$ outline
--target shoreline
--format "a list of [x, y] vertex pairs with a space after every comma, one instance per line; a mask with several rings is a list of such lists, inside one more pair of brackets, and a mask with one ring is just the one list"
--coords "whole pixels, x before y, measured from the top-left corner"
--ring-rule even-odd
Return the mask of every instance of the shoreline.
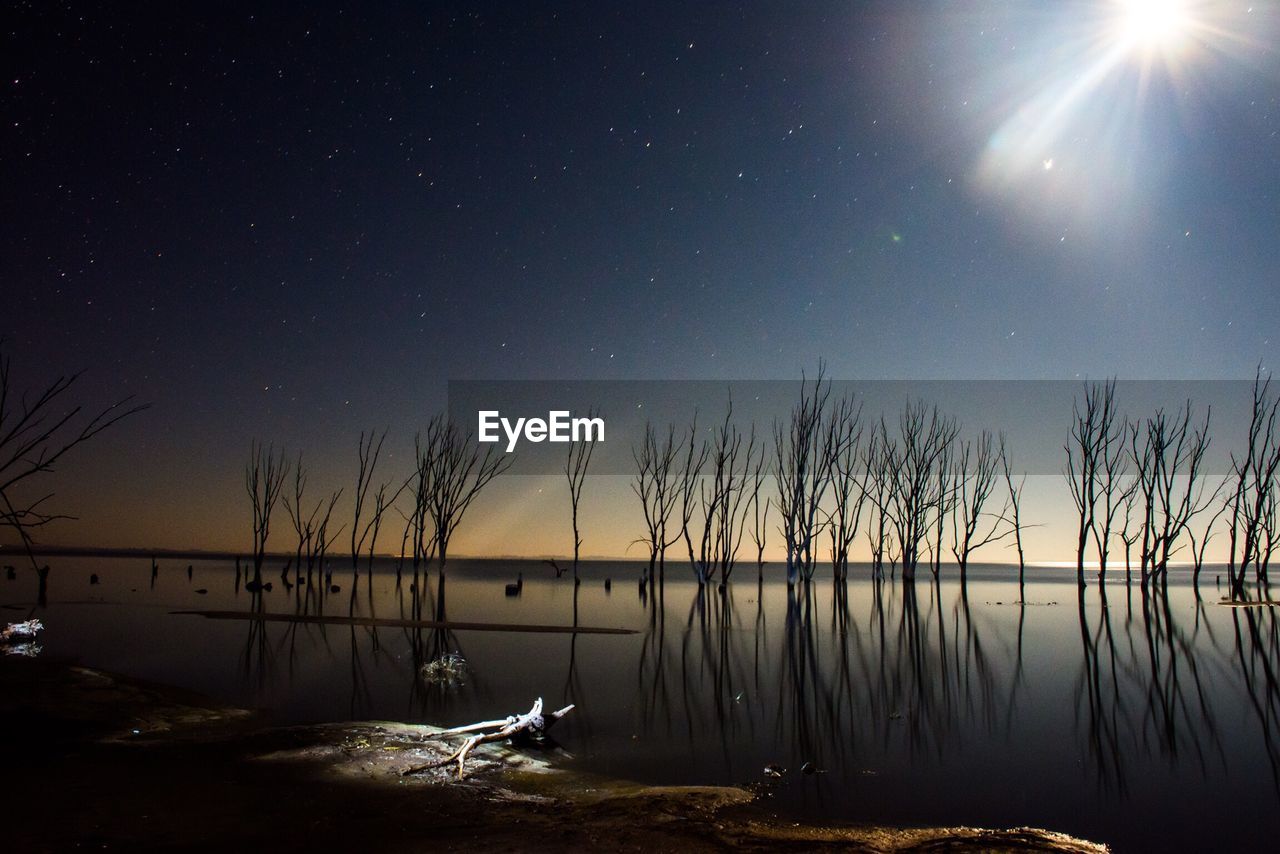
[[5, 830], [11, 845], [27, 850], [58, 850], [89, 844], [143, 851], [174, 846], [220, 851], [234, 845], [294, 850], [357, 847], [361, 850], [562, 850], [566, 848], [658, 851], [830, 849], [879, 852], [929, 850], [1102, 852], [1107, 846], [1040, 829], [914, 828], [797, 823], [770, 813], [757, 794], [745, 788], [713, 786], [651, 786], [555, 769], [544, 758], [503, 745], [483, 745], [468, 762], [468, 777], [459, 783], [448, 768], [404, 778], [400, 771], [447, 748], [445, 742], [421, 740], [435, 728], [387, 722], [352, 722], [293, 727], [271, 727], [265, 715], [221, 706], [189, 692], [54, 661], [0, 658], [0, 717], [12, 774], [21, 774], [22, 784], [6, 791], [12, 816]]

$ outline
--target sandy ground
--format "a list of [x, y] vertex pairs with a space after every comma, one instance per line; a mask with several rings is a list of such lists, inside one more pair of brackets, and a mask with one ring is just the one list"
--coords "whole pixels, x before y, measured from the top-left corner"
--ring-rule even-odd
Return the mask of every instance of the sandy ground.
[[460, 850], [511, 851], [607, 850], [611, 851], [838, 850], [871, 851], [1106, 851], [1103, 846], [1037, 829], [827, 827], [797, 824], [773, 817], [747, 789], [720, 787], [648, 787], [557, 771], [535, 756], [504, 746], [483, 746], [467, 761], [468, 778], [460, 783], [447, 768], [404, 778], [401, 771], [443, 754], [451, 743], [426, 739], [432, 728], [371, 722], [274, 729], [249, 711], [224, 708], [183, 692], [46, 660], [0, 657], [0, 727], [7, 784], [0, 838], [14, 852], [88, 850], [345, 850], [382, 852]]

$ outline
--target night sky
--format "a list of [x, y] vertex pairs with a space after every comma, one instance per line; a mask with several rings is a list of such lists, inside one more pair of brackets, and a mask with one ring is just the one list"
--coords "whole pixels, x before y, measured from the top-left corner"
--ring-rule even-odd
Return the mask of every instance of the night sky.
[[[252, 437], [308, 454], [320, 485], [346, 482], [360, 429], [390, 426], [400, 469], [414, 429], [442, 407], [449, 378], [794, 378], [824, 357], [837, 378], [1242, 378], [1273, 358], [1280, 307], [1280, 69], [1277, 3], [1186, 1], [1140, 21], [1122, 2], [894, 2], [859, 3], [447, 4], [20, 4], [4, 14], [0, 138], [0, 325], [18, 376], [31, 384], [86, 367], [82, 397], [93, 403], [132, 393], [154, 406], [70, 460], [56, 482], [61, 509], [83, 517], [45, 539], [116, 546], [241, 547], [249, 536], [240, 472]], [[488, 535], [480, 522], [464, 531], [463, 550], [541, 553], [553, 546]], [[493, 498], [490, 515], [507, 524], [543, 511]], [[630, 535], [585, 550], [620, 554]]]

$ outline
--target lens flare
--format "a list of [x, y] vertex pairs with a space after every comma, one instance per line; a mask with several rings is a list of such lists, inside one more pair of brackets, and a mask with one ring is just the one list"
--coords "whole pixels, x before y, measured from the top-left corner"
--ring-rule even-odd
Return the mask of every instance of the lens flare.
[[1142, 51], [1163, 50], [1175, 48], [1186, 39], [1194, 25], [1185, 0], [1117, 0], [1117, 13], [1115, 23], [1117, 38], [1124, 46]]
[[1223, 0], [1084, 0], [1045, 7], [1009, 25], [1021, 37], [984, 83], [1000, 93], [974, 175], [978, 186], [1059, 231], [1065, 224], [1094, 226], [1106, 231], [1106, 223], [1144, 204], [1159, 175], [1170, 167], [1168, 135], [1193, 127], [1220, 70], [1273, 50], [1261, 36], [1252, 7]]

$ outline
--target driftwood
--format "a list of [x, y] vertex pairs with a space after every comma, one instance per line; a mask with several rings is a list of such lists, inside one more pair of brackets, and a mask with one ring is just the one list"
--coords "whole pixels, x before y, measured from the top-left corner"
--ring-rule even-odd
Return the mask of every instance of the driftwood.
[[16, 623], [9, 623], [4, 629], [0, 630], [0, 643], [17, 643], [34, 641], [39, 633], [44, 627], [39, 619], [33, 619]]
[[38, 634], [44, 628], [39, 619], [32, 619], [23, 622], [7, 624], [6, 628], [0, 629], [0, 654], [9, 656], [30, 657], [36, 657], [43, 651], [40, 644], [36, 642]]
[[430, 738], [439, 738], [474, 733], [454, 753], [442, 759], [429, 763], [411, 767], [404, 771], [402, 775], [409, 775], [444, 766], [456, 761], [458, 766], [458, 778], [463, 780], [465, 759], [474, 748], [482, 744], [517, 738], [537, 738], [543, 736], [548, 729], [576, 707], [572, 704], [548, 715], [542, 715], [543, 699], [538, 697], [529, 712], [522, 715], [512, 715], [504, 719], [487, 721], [449, 729], [433, 734]]

